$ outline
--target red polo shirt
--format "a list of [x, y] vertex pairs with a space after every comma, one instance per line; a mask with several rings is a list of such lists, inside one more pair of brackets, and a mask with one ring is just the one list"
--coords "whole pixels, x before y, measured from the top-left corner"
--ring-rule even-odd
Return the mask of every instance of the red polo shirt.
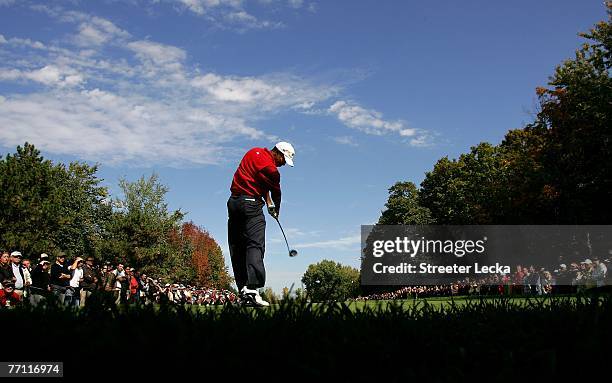
[[255, 197], [260, 197], [264, 199], [269, 190], [273, 201], [278, 211], [280, 211], [281, 197], [280, 178], [280, 174], [275, 164], [271, 151], [266, 148], [253, 148], [247, 152], [241, 161], [234, 175], [232, 184], [230, 189], [233, 195], [247, 195]]

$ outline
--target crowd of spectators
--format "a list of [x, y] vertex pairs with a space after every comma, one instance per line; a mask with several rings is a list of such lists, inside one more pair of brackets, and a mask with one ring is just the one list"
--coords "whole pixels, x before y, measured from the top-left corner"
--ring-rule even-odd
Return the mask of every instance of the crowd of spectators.
[[36, 265], [32, 267], [30, 259], [24, 258], [19, 251], [2, 251], [0, 255], [0, 307], [13, 306], [27, 301], [32, 304], [36, 305], [52, 296], [64, 305], [84, 307], [92, 294], [104, 294], [112, 298], [116, 303], [143, 304], [166, 302], [180, 304], [209, 305], [220, 305], [239, 301], [238, 296], [229, 290], [200, 287], [178, 283], [164, 283], [160, 280], [149, 276], [121, 263], [114, 265], [108, 262], [98, 266], [93, 257], [77, 257], [68, 263], [65, 254], [60, 252], [52, 263], [50, 257], [44, 253], [36, 260]]
[[561, 263], [552, 271], [542, 267], [517, 265], [513, 273], [505, 274], [492, 274], [485, 278], [466, 278], [450, 284], [421, 286], [406, 286], [391, 292], [376, 293], [356, 298], [356, 300], [388, 300], [427, 297], [479, 295], [536, 295], [571, 294], [583, 291], [588, 289], [612, 284], [611, 276], [607, 273], [611, 258], [601, 260], [595, 257], [580, 262]]

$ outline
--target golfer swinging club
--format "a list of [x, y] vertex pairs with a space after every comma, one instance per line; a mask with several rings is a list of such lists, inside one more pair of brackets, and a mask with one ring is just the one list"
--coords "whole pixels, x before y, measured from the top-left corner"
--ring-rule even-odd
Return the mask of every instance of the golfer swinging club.
[[270, 215], [277, 219], [280, 210], [281, 200], [280, 174], [277, 168], [286, 164], [293, 166], [294, 148], [289, 142], [278, 142], [272, 150], [265, 148], [253, 148], [244, 155], [234, 175], [231, 187], [231, 195], [227, 203], [228, 211], [228, 239], [232, 266], [236, 283], [242, 300], [251, 305], [266, 307], [270, 304], [262, 299], [258, 291], [265, 283], [265, 270], [263, 261], [265, 249], [265, 232], [266, 222], [262, 209], [265, 200]]

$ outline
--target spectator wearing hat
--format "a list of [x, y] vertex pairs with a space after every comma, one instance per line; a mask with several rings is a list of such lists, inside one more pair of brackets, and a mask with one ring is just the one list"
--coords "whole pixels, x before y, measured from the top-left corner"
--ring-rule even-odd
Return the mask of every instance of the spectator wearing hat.
[[81, 287], [80, 294], [80, 307], [84, 307], [86, 301], [89, 297], [98, 287], [98, 283], [100, 279], [98, 275], [98, 272], [94, 264], [95, 262], [94, 257], [91, 256], [87, 257], [83, 266], [82, 267], [83, 275], [82, 280], [80, 286]]
[[51, 290], [50, 287], [50, 273], [49, 275], [50, 262], [46, 259], [42, 259], [32, 272], [32, 281], [30, 301], [33, 305], [36, 305], [42, 301], [46, 297], [47, 297]]
[[578, 276], [577, 275], [578, 293], [585, 290], [593, 285], [592, 278], [592, 261], [589, 259], [585, 259], [584, 261], [580, 262], [580, 266]]
[[51, 265], [51, 262], [48, 254], [44, 253], [41, 253], [39, 259], [37, 260], [37, 264], [40, 264], [41, 261], [45, 260], [49, 262]]
[[13, 281], [7, 279], [2, 282], [3, 287], [0, 291], [0, 307], [12, 307], [20, 303], [22, 299], [20, 294], [15, 292], [15, 285]]
[[0, 281], [10, 280], [12, 281], [14, 277], [12, 269], [10, 262], [10, 256], [8, 251], [2, 251], [0, 255]]
[[56, 262], [51, 266], [50, 279], [51, 292], [58, 298], [63, 305], [65, 302], [65, 297], [66, 289], [69, 285], [69, 282], [71, 278], [70, 272], [65, 265], [65, 253], [59, 253], [56, 259]]
[[11, 254], [11, 261], [12, 261], [11, 265], [14, 281], [14, 292], [21, 296], [23, 296], [26, 287], [26, 283], [23, 271], [23, 268], [21, 264], [22, 256], [21, 252], [17, 251], [13, 251]]

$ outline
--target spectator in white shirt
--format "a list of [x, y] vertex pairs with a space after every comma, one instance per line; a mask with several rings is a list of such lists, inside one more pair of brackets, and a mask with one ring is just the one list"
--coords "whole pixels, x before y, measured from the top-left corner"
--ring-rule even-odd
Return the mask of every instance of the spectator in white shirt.
[[596, 282], [596, 286], [599, 287], [603, 286], [605, 282], [605, 278], [607, 273], [607, 268], [605, 264], [598, 259], [600, 258], [593, 258], [592, 278]]
[[70, 289], [70, 294], [72, 294], [72, 298], [71, 302], [74, 306], [78, 307], [80, 303], [80, 284], [83, 279], [83, 270], [82, 268], [83, 264], [83, 260], [81, 257], [77, 257], [74, 262], [69, 268], [71, 271], [71, 278], [69, 282], [69, 289], [67, 289], [66, 294], [68, 297]]
[[11, 253], [12, 262], [11, 266], [15, 280], [14, 292], [21, 296], [22, 296], [26, 285], [22, 267], [21, 263], [22, 255], [19, 251], [15, 251]]

